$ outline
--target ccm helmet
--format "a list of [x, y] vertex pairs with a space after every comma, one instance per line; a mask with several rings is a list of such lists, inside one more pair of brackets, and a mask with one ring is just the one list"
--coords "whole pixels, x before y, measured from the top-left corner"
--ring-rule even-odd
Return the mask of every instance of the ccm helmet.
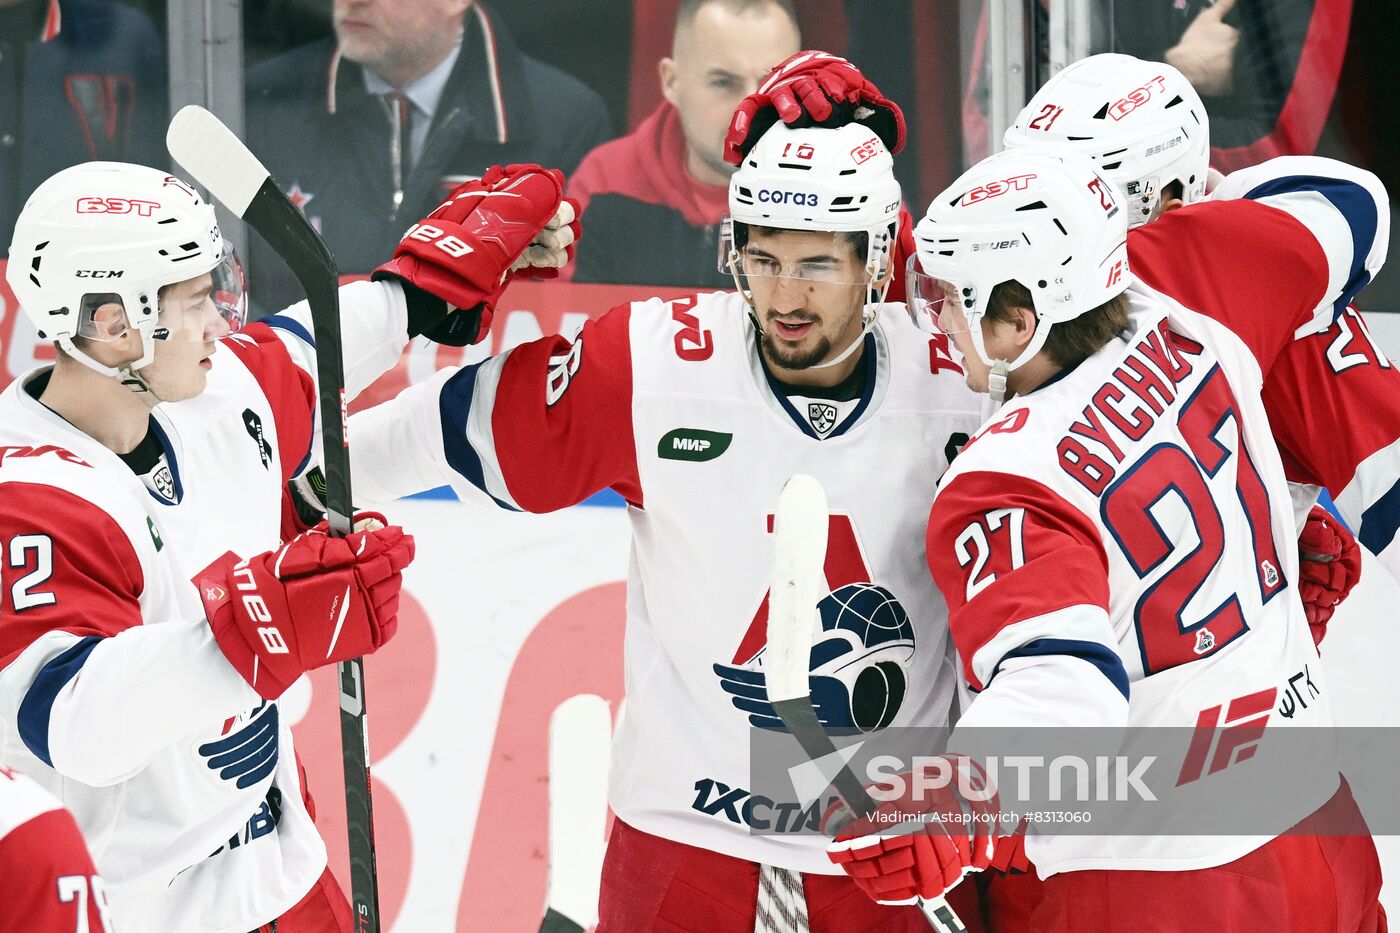
[[[47, 179], [29, 197], [16, 223], [5, 277], [41, 339], [54, 341], [68, 353], [93, 369], [142, 390], [146, 385], [135, 372], [153, 361], [155, 340], [167, 338], [169, 332], [158, 324], [160, 288], [210, 272], [214, 277], [212, 297], [219, 312], [235, 329], [241, 324], [246, 306], [243, 271], [222, 237], [213, 208], [190, 185], [161, 170], [127, 163], [91, 162], [65, 169]], [[73, 344], [76, 336], [102, 341], [119, 338], [129, 326], [140, 337], [141, 357], [116, 369], [102, 365]], [[125, 314], [125, 326], [99, 328], [93, 317], [98, 306], [119, 303]]]
[[1204, 198], [1209, 158], [1208, 118], [1204, 105], [1189, 81], [1174, 66], [1107, 52], [1077, 61], [1046, 82], [1018, 116], [1003, 138], [1007, 149], [1064, 145], [1092, 159], [1099, 172], [1120, 188], [1133, 226], [1152, 220], [1159, 214], [1164, 188], [1173, 181], [1180, 182], [1182, 200], [1189, 205]]
[[872, 284], [887, 275], [901, 201], [900, 187], [893, 173], [893, 159], [875, 132], [854, 122], [838, 128], [809, 127], [796, 130], [779, 121], [764, 134], [731, 177], [728, 197], [729, 209], [721, 244], [721, 270], [730, 272], [745, 242], [749, 225], [783, 229], [867, 234], [863, 265]]
[[[1085, 157], [1066, 151], [1051, 153], [1010, 149], [981, 161], [935, 198], [915, 230], [917, 253], [910, 259], [908, 274], [913, 315], [934, 321], [954, 319], [969, 330], [975, 349], [987, 365], [1014, 371], [1041, 350], [1052, 325], [1073, 319], [1122, 293], [1133, 280], [1128, 270], [1126, 214], [1118, 192]], [[1017, 359], [1007, 362], [988, 357], [981, 326], [993, 288], [1009, 279], [1018, 282], [1032, 294], [1038, 324], [1034, 338]]]

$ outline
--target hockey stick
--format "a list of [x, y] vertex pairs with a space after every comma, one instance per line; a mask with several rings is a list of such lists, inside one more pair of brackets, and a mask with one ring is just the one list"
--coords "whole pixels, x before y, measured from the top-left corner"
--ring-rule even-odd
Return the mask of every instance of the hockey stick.
[[[193, 104], [178, 111], [167, 130], [167, 147], [173, 158], [230, 210], [248, 222], [286, 262], [306, 292], [315, 337], [322, 440], [322, 468], [326, 477], [326, 501], [329, 532], [338, 537], [350, 533], [353, 519], [338, 290], [340, 273], [324, 241], [247, 147], [209, 111]], [[339, 663], [341, 731], [353, 906], [357, 933], [378, 933], [380, 927], [362, 658]]]
[[[824, 489], [814, 477], [797, 473], [788, 480], [779, 496], [774, 525], [774, 552], [764, 666], [769, 699], [789, 732], [795, 737], [810, 760], [835, 771], [831, 783], [851, 811], [868, 818], [877, 806], [844, 759], [820, 722], [811, 699], [809, 677], [812, 636], [819, 629], [818, 604], [826, 591], [823, 582], [828, 530], [828, 507]], [[967, 933], [962, 921], [943, 898], [918, 902], [932, 929], [938, 933]]]
[[582, 933], [598, 922], [598, 899], [606, 837], [608, 767], [612, 722], [607, 702], [594, 694], [573, 695], [558, 706], [551, 717], [549, 740], [549, 876], [546, 911], [538, 933]]

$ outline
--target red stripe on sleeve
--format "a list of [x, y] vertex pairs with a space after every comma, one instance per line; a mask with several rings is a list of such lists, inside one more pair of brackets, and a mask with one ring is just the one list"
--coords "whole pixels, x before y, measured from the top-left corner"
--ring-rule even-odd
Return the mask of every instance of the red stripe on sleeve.
[[317, 403], [315, 384], [312, 376], [294, 362], [282, 341], [271, 327], [260, 323], [255, 323], [220, 341], [221, 346], [235, 355], [253, 375], [271, 406], [277, 433], [278, 450], [283, 479], [287, 480], [302, 462], [310, 448], [314, 427], [314, 415]]
[[513, 349], [504, 361], [491, 419], [497, 458], [508, 489], [518, 506], [530, 512], [550, 512], [581, 501], [603, 489], [612, 488], [634, 506], [642, 506], [642, 490], [638, 472], [632, 416], [631, 304], [620, 306], [586, 324], [573, 343], [560, 335], [535, 341]]
[[[963, 663], [964, 677], [977, 690], [983, 686], [973, 674], [972, 660], [977, 652], [1008, 625], [1080, 604], [1108, 608], [1108, 564], [1101, 539], [1094, 523], [1047, 486], [1020, 476], [990, 472], [971, 472], [958, 475], [937, 495], [927, 528], [926, 551], [932, 574], [950, 609], [950, 630]], [[1022, 509], [1019, 521], [1005, 511]]]
[[1244, 341], [1266, 373], [1298, 327], [1308, 322], [1325, 295], [1330, 267], [1321, 246], [1299, 221], [1285, 212], [1252, 200], [1238, 199], [1198, 204], [1170, 212], [1155, 222], [1131, 230], [1128, 239], [1131, 270], [1145, 283], [1189, 308], [1224, 324]]
[[36, 639], [49, 631], [60, 630], [80, 636], [109, 636], [142, 623], [139, 598], [144, 586], [142, 567], [129, 539], [111, 516], [86, 500], [56, 487], [18, 482], [0, 483], [0, 528], [4, 529], [5, 586], [0, 587], [0, 669], [7, 665]]

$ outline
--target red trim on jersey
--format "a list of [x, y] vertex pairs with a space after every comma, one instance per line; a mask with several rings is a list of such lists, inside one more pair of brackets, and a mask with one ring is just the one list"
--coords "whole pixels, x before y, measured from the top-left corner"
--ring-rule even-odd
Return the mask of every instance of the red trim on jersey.
[[[40, 636], [57, 629], [80, 636], [96, 635], [106, 637], [142, 623], [139, 597], [144, 588], [143, 569], [127, 536], [112, 517], [87, 500], [56, 487], [23, 482], [0, 483], [0, 528], [4, 528], [5, 563], [18, 554], [28, 561], [26, 568], [9, 568], [0, 592], [0, 668], [4, 667]], [[33, 604], [17, 611], [14, 604], [15, 586], [22, 576], [41, 569], [39, 562], [51, 555], [52, 573], [25, 586]], [[15, 539], [28, 534], [49, 539], [52, 554], [40, 556], [39, 549], [14, 550]], [[53, 594], [51, 602], [42, 594]]]
[[[285, 345], [270, 326], [256, 322], [236, 334], [222, 339], [220, 345], [234, 354], [256, 379], [271, 407], [276, 427], [278, 455], [284, 480], [289, 479], [305, 459], [313, 437], [315, 408], [317, 404], [316, 389], [312, 376], [293, 361]], [[244, 338], [250, 338], [257, 346], [250, 346]], [[214, 365], [219, 365], [216, 355]]]
[[[1290, 480], [1324, 486], [1335, 496], [1342, 492], [1368, 457], [1400, 439], [1400, 407], [1390, 403], [1400, 398], [1400, 369], [1382, 358], [1366, 333], [1363, 319], [1351, 308], [1325, 332], [1292, 342], [1281, 352], [1264, 382], [1262, 397], [1273, 434], [1284, 454], [1285, 470]], [[1390, 464], [1378, 464], [1377, 489], [1387, 489], [1396, 482]]]
[[[4, 878], [5, 904], [0, 913], [0, 933], [70, 933], [77, 928], [99, 933], [109, 930], [103, 921], [93, 894], [91, 880], [97, 873], [82, 836], [71, 814], [63, 809], [54, 809], [35, 816], [0, 838], [0, 878]], [[86, 905], [86, 923], [79, 923], [79, 905]], [[60, 899], [64, 892], [70, 899], [66, 902]]]
[[[984, 686], [972, 672], [972, 661], [977, 651], [1010, 624], [1083, 604], [1108, 610], [1108, 563], [1101, 538], [1090, 518], [1044, 484], [1015, 475], [987, 471], [958, 474], [937, 496], [927, 528], [926, 551], [932, 574], [949, 607], [951, 633], [963, 664], [964, 677], [975, 690]], [[960, 565], [957, 541], [972, 524], [985, 523], [987, 512], [1018, 508], [1025, 510], [1021, 525], [1024, 562], [1018, 567], [1012, 566], [1012, 522], [1004, 520], [984, 538], [991, 546], [983, 562], [975, 544], [964, 550], [966, 566]], [[979, 581], [994, 577], [968, 601], [969, 582], [974, 573]]]
[[1316, 0], [1313, 7], [1298, 62], [1288, 94], [1270, 133], [1250, 144], [1227, 148], [1212, 148], [1212, 164], [1226, 172], [1254, 165], [1277, 156], [1314, 154], [1332, 106], [1344, 61], [1352, 11], [1352, 0]]
[[1131, 269], [1144, 283], [1195, 311], [1222, 323], [1243, 340], [1266, 373], [1298, 327], [1308, 322], [1326, 294], [1330, 266], [1322, 247], [1300, 221], [1282, 210], [1249, 199], [1206, 202], [1166, 213], [1160, 220], [1130, 230], [1128, 242]]
[[[620, 306], [586, 325], [573, 343], [560, 335], [527, 343], [511, 351], [503, 363], [491, 419], [495, 450], [505, 484], [515, 502], [527, 512], [549, 512], [577, 503], [602, 489], [612, 488], [634, 506], [642, 506], [642, 489], [638, 471], [632, 416], [631, 304]], [[550, 391], [558, 393], [552, 406], [547, 399]]]

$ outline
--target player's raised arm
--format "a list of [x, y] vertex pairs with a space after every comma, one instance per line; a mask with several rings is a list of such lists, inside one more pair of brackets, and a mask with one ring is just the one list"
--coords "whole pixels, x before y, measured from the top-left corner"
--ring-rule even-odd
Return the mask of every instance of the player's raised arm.
[[530, 342], [481, 363], [442, 371], [426, 383], [410, 387], [393, 400], [352, 417], [352, 459], [359, 495], [373, 503], [450, 483], [467, 497], [486, 496], [502, 507], [542, 513], [574, 504], [605, 488], [613, 488], [634, 504], [642, 503], [632, 428], [632, 322], [667, 315], [664, 302], [657, 301], [620, 306], [586, 325], [576, 337], [553, 336]]
[[[554, 336], [531, 342], [478, 364], [449, 369], [352, 419], [352, 459], [360, 497], [376, 503], [449, 483], [469, 497], [486, 497], [503, 507], [543, 513], [575, 503], [612, 486], [635, 504], [641, 499], [631, 427], [633, 306], [628, 304], [585, 326], [576, 338]], [[566, 263], [579, 228], [569, 199], [561, 199], [558, 173], [530, 166], [511, 166], [467, 185], [404, 238], [394, 260], [380, 271], [414, 278], [443, 293], [451, 305], [481, 308], [483, 321], [472, 342], [485, 336], [493, 308], [515, 271], [550, 271]], [[444, 257], [468, 241], [481, 245], [468, 251], [475, 271], [463, 278]], [[645, 305], [642, 316], [670, 322], [660, 301]]]
[[1267, 374], [1287, 342], [1326, 330], [1382, 266], [1388, 247], [1390, 219], [1386, 190], [1373, 173], [1330, 160], [1299, 157], [1276, 160], [1232, 174], [1218, 187], [1209, 204], [1166, 212], [1158, 221], [1130, 231], [1128, 251], [1139, 279], [1188, 306], [1220, 321], [1244, 341]]

